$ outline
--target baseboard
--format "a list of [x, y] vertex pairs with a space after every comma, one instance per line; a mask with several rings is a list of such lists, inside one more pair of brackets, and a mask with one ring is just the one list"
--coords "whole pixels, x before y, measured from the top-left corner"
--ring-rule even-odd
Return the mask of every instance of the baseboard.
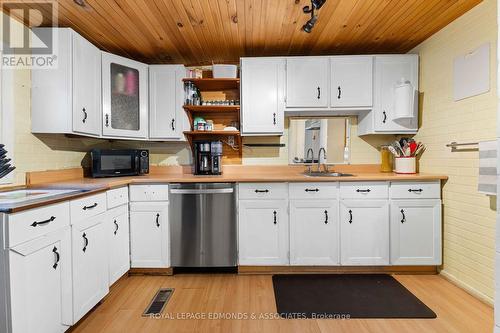
[[173, 275], [173, 270], [172, 266], [167, 268], [131, 268], [128, 273], [128, 275], [155, 275], [166, 276]]
[[270, 274], [317, 273], [326, 273], [343, 274], [354, 273], [358, 274], [369, 273], [406, 274], [437, 274], [437, 266], [238, 266], [238, 274]]
[[469, 285], [461, 281], [453, 275], [449, 273], [445, 270], [441, 270], [439, 274], [448, 281], [460, 288], [464, 290], [468, 293], [481, 301], [486, 304], [492, 307], [494, 306], [494, 299], [488, 296]]

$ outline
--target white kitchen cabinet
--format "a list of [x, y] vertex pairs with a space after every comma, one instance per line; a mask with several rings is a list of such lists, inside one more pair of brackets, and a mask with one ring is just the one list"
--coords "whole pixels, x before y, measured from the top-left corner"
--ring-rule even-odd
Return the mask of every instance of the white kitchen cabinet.
[[287, 208], [288, 204], [288, 200], [239, 200], [239, 265], [289, 265], [288, 253], [289, 249], [289, 233]]
[[372, 91], [373, 85], [373, 56], [336, 56], [330, 58], [331, 66], [331, 108], [343, 108], [370, 109], [373, 104], [373, 95]]
[[[3, 304], [0, 308], [2, 313], [0, 320], [0, 331], [15, 333], [41, 333], [64, 332], [73, 324], [72, 311], [71, 258], [71, 238], [69, 226], [58, 230], [3, 251], [0, 263], [2, 264], [0, 282], [3, 281], [1, 294]], [[3, 270], [8, 266], [8, 271]]]
[[57, 59], [57, 67], [52, 69], [32, 69], [32, 76], [31, 105], [32, 133], [51, 133], [76, 134], [90, 136], [101, 136], [101, 51], [73, 30], [68, 28], [34, 28], [34, 30], [45, 33], [55, 30], [58, 38]]
[[168, 202], [132, 202], [130, 205], [130, 240], [131, 262], [131, 267], [136, 268], [165, 268], [170, 266], [169, 245], [168, 205]]
[[108, 285], [110, 286], [114, 283], [130, 269], [130, 238], [129, 217], [128, 206], [124, 205], [108, 211], [108, 217], [106, 223], [106, 230], [108, 251]]
[[340, 232], [341, 254], [341, 264], [354, 266], [361, 265], [389, 265], [389, 205], [388, 200], [341, 200], [340, 207]]
[[437, 199], [416, 199], [412, 200], [391, 200], [391, 206], [390, 227], [391, 233], [390, 237], [391, 259], [391, 264], [396, 265], [441, 265], [442, 261], [441, 254], [441, 200]]
[[109, 292], [108, 283], [107, 241], [106, 232], [106, 220], [107, 214], [99, 214], [72, 225], [73, 294], [73, 310], [74, 324], [80, 319], [100, 301]]
[[329, 57], [291, 57], [286, 59], [286, 108], [327, 108], [329, 103], [328, 99], [329, 91]]
[[[367, 113], [361, 114], [358, 121], [358, 135], [384, 133], [388, 134], [392, 133], [395, 134], [416, 133], [418, 129], [418, 70], [419, 68], [418, 55], [412, 54], [404, 55], [387, 55], [375, 56], [374, 75], [374, 103], [373, 110]], [[397, 84], [402, 78], [409, 81], [415, 89], [414, 117], [406, 119], [395, 119], [394, 111], [395, 95], [395, 88]]]
[[102, 52], [102, 113], [103, 135], [111, 137], [130, 138], [146, 139], [148, 135], [148, 65], [129, 59], [109, 53]]
[[265, 135], [279, 135], [283, 134], [284, 128], [284, 102], [285, 72], [285, 58], [241, 58], [241, 129], [242, 135], [252, 136]]
[[338, 200], [290, 200], [290, 265], [339, 265], [339, 244], [338, 221]]
[[150, 107], [149, 118], [149, 125], [150, 129], [149, 134], [150, 139], [164, 139], [179, 140], [184, 138], [183, 131], [189, 130], [189, 123], [186, 112], [183, 110], [184, 98], [184, 86], [182, 80], [186, 75], [186, 68], [182, 65], [151, 65], [149, 68], [149, 103]]

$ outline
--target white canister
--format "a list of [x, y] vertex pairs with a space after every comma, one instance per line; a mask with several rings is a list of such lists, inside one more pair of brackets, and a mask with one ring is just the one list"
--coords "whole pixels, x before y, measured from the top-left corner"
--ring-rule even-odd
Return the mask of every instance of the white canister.
[[416, 172], [416, 158], [414, 157], [397, 157], [393, 160], [395, 161], [394, 165], [395, 167], [394, 171], [399, 174], [415, 174]]

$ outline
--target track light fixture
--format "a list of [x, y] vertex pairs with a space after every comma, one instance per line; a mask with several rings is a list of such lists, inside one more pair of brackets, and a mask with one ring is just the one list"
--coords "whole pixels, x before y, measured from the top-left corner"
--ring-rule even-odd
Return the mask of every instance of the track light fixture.
[[308, 33], [310, 33], [315, 25], [318, 19], [318, 15], [315, 15], [315, 10], [319, 10], [326, 2], [326, 0], [311, 0], [311, 6], [304, 6], [303, 8], [303, 12], [307, 14], [311, 13], [311, 18], [303, 25], [302, 30]]

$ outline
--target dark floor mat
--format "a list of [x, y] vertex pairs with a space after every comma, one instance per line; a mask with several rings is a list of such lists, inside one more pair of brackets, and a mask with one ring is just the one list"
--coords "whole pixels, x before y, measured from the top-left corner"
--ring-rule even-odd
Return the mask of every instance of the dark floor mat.
[[422, 318], [437, 318], [436, 314], [428, 307], [390, 275], [382, 274], [316, 274], [312, 275], [302, 274], [293, 274], [289, 275], [273, 275], [273, 282], [277, 311], [283, 318]]

